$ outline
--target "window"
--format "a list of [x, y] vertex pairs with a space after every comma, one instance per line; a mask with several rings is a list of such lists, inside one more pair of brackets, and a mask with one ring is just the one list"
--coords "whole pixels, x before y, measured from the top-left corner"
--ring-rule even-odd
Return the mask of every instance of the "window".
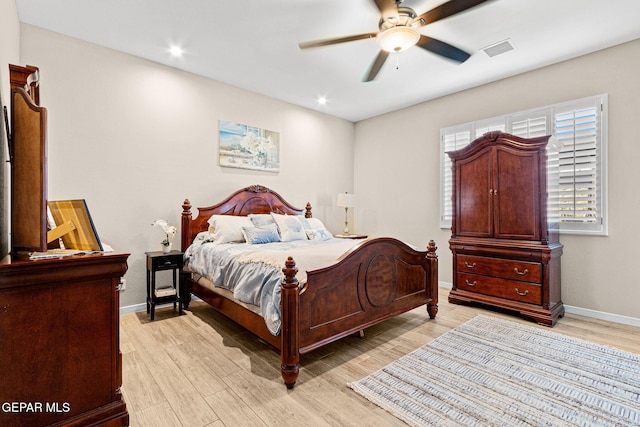
[[490, 131], [501, 131], [525, 138], [531, 138], [553, 134], [562, 146], [558, 154], [548, 158], [550, 186], [548, 215], [550, 219], [559, 221], [561, 233], [607, 235], [606, 196], [606, 152], [607, 94], [582, 99], [441, 129], [441, 183], [440, 224], [442, 228], [450, 228], [452, 216], [452, 185], [451, 162], [446, 152], [461, 149], [475, 139]]

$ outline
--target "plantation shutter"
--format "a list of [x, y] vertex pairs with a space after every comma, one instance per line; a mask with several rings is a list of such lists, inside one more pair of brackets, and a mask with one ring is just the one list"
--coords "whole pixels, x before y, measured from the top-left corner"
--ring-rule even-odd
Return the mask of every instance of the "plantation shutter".
[[472, 140], [471, 128], [467, 126], [467, 129], [457, 129], [457, 132], [453, 129], [441, 136], [441, 153], [445, 153], [441, 158], [441, 187], [443, 194], [441, 194], [441, 214], [440, 223], [441, 227], [450, 227], [452, 219], [452, 170], [451, 172], [452, 163], [446, 152], [458, 150], [469, 144]]
[[550, 127], [551, 129], [551, 109], [546, 109], [519, 115], [515, 115], [508, 118], [508, 128], [510, 129], [509, 133], [524, 138], [532, 138], [545, 136], [551, 134]]
[[572, 108], [558, 108], [555, 115], [555, 134], [562, 146], [559, 157], [559, 165], [560, 171], [558, 201], [560, 208], [560, 217], [561, 223], [571, 223], [571, 227], [579, 230], [592, 231], [598, 230], [602, 223], [602, 213], [600, 183], [600, 163], [598, 159], [598, 142], [601, 132], [600, 119], [601, 105], [588, 101]]

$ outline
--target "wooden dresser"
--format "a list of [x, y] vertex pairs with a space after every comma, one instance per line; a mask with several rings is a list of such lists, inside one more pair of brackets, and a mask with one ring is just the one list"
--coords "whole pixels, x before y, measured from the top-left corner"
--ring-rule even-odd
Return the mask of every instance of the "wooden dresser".
[[0, 401], [0, 426], [128, 426], [129, 416], [120, 389], [122, 378], [122, 358], [119, 348], [119, 284], [127, 269], [128, 254], [109, 253], [102, 255], [91, 255], [39, 260], [3, 260], [0, 264]]
[[453, 256], [453, 287], [448, 298], [451, 303], [478, 303], [514, 311], [545, 325], [554, 325], [559, 317], [565, 315], [561, 297], [560, 259], [563, 247], [560, 243], [557, 222], [549, 225], [547, 212], [548, 190], [546, 149], [551, 137], [525, 139], [499, 132], [489, 132], [462, 149], [449, 153], [453, 167], [453, 207], [452, 236], [449, 243]]

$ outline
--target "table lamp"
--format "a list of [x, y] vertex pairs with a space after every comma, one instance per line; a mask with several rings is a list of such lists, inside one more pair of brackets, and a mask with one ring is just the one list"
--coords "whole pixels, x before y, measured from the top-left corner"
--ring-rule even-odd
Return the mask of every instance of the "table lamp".
[[337, 207], [345, 207], [345, 226], [343, 232], [344, 235], [349, 235], [348, 220], [348, 211], [349, 207], [355, 207], [355, 194], [344, 193], [339, 193], [337, 197]]

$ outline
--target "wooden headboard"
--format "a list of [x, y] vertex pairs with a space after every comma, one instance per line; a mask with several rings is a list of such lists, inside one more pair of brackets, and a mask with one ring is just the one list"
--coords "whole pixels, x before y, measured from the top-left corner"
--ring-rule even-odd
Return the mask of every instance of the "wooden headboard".
[[312, 217], [311, 206], [308, 202], [304, 209], [296, 208], [286, 201], [276, 192], [266, 187], [259, 185], [253, 185], [237, 191], [221, 202], [209, 207], [198, 207], [198, 216], [194, 219], [192, 215], [190, 201], [186, 198], [182, 206], [181, 233], [181, 250], [185, 251], [199, 232], [205, 231], [209, 228], [208, 220], [213, 214], [224, 215], [246, 216], [250, 214], [268, 214], [272, 212], [280, 214], [299, 215], [304, 214], [306, 218]]

